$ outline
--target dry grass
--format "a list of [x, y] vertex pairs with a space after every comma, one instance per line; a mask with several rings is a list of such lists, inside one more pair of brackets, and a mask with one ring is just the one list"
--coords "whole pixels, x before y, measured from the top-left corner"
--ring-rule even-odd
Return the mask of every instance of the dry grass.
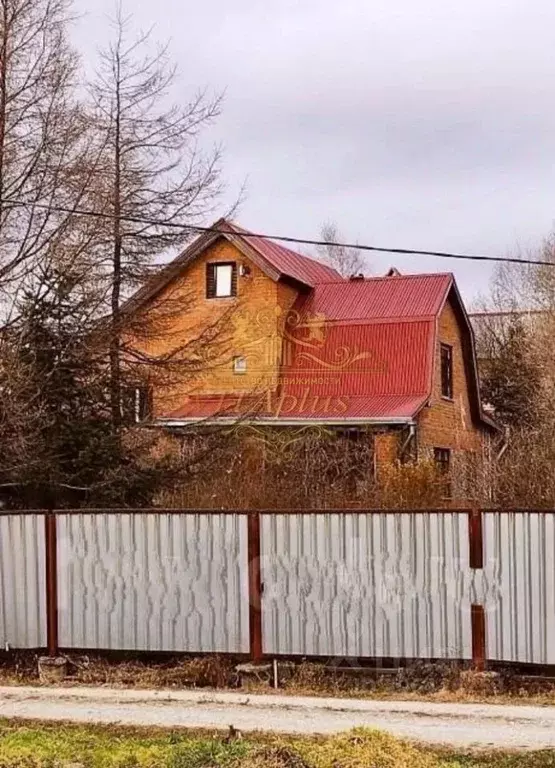
[[[234, 663], [230, 660], [216, 655], [211, 656], [184, 658], [169, 658], [163, 661], [149, 662], [133, 659], [115, 661], [101, 656], [78, 656], [69, 654], [68, 659], [68, 673], [67, 684], [80, 685], [141, 688], [228, 688], [237, 686], [237, 676], [234, 671]], [[37, 664], [37, 656], [29, 653], [3, 654], [0, 658], [0, 683], [9, 684], [39, 684]]]
[[[399, 700], [423, 700], [443, 702], [477, 702], [555, 705], [555, 680], [519, 677], [507, 669], [491, 679], [475, 675], [459, 665], [450, 663], [433, 664], [422, 662], [399, 668], [396, 673], [380, 674], [379, 670], [362, 678], [322, 664], [306, 662], [287, 666], [280, 678], [281, 686], [277, 692], [267, 683], [256, 681], [246, 683], [243, 689], [253, 693], [285, 693], [294, 695], [323, 696]], [[132, 658], [117, 661], [106, 657], [69, 655], [68, 674], [64, 686], [101, 686], [119, 688], [158, 689], [193, 689], [198, 688], [221, 689], [235, 689], [240, 685], [234, 661], [227, 657], [211, 656], [186, 658], [180, 657], [149, 661]], [[0, 654], [0, 685], [40, 685], [37, 668], [37, 656], [27, 652]]]
[[535, 679], [518, 676], [508, 669], [500, 671], [495, 677], [477, 675], [467, 668], [455, 663], [432, 663], [419, 662], [398, 669], [396, 673], [380, 674], [379, 670], [372, 676], [362, 679], [335, 670], [331, 671], [325, 665], [306, 662], [295, 667], [293, 674], [284, 683], [285, 691], [299, 695], [311, 695], [381, 699], [422, 700], [449, 702], [470, 702], [555, 704], [555, 681], [541, 678]]

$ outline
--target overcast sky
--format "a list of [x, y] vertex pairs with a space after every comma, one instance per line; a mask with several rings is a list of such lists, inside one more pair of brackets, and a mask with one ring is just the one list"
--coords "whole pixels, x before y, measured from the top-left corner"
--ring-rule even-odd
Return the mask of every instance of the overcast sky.
[[[158, 39], [171, 39], [171, 50], [182, 75], [175, 97], [186, 99], [199, 85], [227, 92], [223, 114], [212, 134], [225, 147], [224, 168], [231, 198], [246, 177], [249, 189], [238, 219], [246, 228], [313, 238], [326, 218], [335, 220], [347, 239], [379, 245], [501, 255], [520, 247], [534, 248], [553, 227], [555, 214], [555, 4], [550, 0], [335, 0], [141, 0], [128, 0], [139, 28], [154, 25]], [[467, 301], [487, 285], [489, 267], [431, 258], [371, 257], [368, 265], [378, 274], [394, 263], [403, 271], [454, 271]], [[113, 12], [113, 0], [77, 0], [77, 10], [83, 14], [75, 29], [75, 38], [88, 63], [108, 30], [107, 15]]]

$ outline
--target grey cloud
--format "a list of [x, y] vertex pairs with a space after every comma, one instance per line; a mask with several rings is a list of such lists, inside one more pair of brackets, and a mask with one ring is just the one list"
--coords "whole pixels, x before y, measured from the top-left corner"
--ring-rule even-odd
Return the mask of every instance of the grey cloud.
[[[247, 175], [250, 191], [239, 218], [249, 227], [314, 237], [322, 220], [333, 217], [348, 238], [409, 247], [502, 254], [519, 242], [532, 247], [551, 229], [554, 217], [555, 92], [555, 5], [547, 0], [365, 0], [233, 0], [211, 0], [195, 5], [173, 0], [136, 0], [131, 9], [142, 27], [155, 24], [160, 37], [172, 36], [172, 50], [183, 76], [175, 97], [186, 98], [199, 84], [227, 90], [224, 114], [207, 139], [223, 142], [231, 197]], [[403, 270], [454, 270], [468, 298], [487, 281], [489, 269], [478, 265], [419, 258], [374, 257], [372, 261], [378, 271], [395, 261]], [[87, 13], [74, 35], [87, 60], [92, 60], [95, 45], [107, 29], [104, 14], [112, 8], [111, 0], [78, 0], [78, 9]]]

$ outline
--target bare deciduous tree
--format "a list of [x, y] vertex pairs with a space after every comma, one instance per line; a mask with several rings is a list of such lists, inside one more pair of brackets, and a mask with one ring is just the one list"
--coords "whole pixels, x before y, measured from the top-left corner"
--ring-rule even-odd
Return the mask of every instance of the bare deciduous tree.
[[488, 295], [481, 299], [477, 308], [481, 313], [474, 319], [483, 393], [495, 410], [494, 416], [508, 427], [507, 440], [487, 479], [487, 486], [493, 490], [495, 502], [501, 505], [551, 506], [555, 505], [555, 488], [551, 470], [555, 448], [553, 436], [555, 432], [555, 277], [554, 239], [551, 235], [536, 252], [526, 253], [527, 257], [553, 262], [554, 266], [504, 263], [498, 265], [492, 276]]
[[75, 221], [72, 211], [79, 202], [86, 183], [82, 171], [88, 165], [84, 160], [88, 147], [85, 115], [75, 96], [78, 59], [67, 42], [68, 0], [0, 0], [0, 288], [3, 292], [4, 316], [11, 305], [16, 285], [38, 260], [68, 233]]
[[165, 47], [152, 47], [149, 33], [133, 37], [130, 20], [118, 5], [112, 43], [101, 53], [100, 68], [92, 88], [94, 104], [94, 120], [102, 153], [94, 191], [96, 208], [108, 217], [104, 236], [97, 249], [97, 264], [107, 281], [111, 322], [110, 353], [112, 419], [116, 430], [121, 424], [122, 360], [125, 355], [123, 336], [122, 302], [131, 289], [145, 280], [156, 256], [181, 246], [191, 237], [192, 232], [178, 225], [185, 223], [191, 225], [197, 224], [212, 211], [221, 190], [219, 149], [206, 154], [199, 147], [199, 136], [220, 112], [221, 96], [212, 98], [201, 92], [185, 105], [168, 105], [176, 74]]
[[318, 255], [321, 260], [324, 261], [339, 272], [344, 277], [348, 277], [360, 274], [364, 274], [367, 268], [364, 257], [360, 249], [353, 247], [347, 247], [337, 244], [341, 242], [342, 238], [335, 223], [328, 221], [321, 226], [320, 235], [321, 239], [330, 244], [318, 246]]

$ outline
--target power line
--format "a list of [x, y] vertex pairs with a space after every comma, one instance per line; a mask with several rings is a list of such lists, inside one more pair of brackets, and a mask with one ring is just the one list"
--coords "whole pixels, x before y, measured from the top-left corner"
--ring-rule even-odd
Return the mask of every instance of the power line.
[[[492, 256], [472, 254], [463, 254], [450, 252], [375, 246], [364, 244], [299, 238], [291, 236], [256, 233], [241, 230], [228, 232], [242, 238], [261, 238], [294, 244], [353, 249], [357, 249], [361, 251], [403, 255], [419, 255], [453, 259], [488, 262], [524, 264], [555, 267], [555, 261], [522, 258], [503, 256]], [[193, 232], [223, 234], [226, 230], [216, 227], [187, 224], [165, 220], [158, 220], [121, 214], [120, 221], [156, 227], [165, 227], [173, 229], [188, 230]], [[9, 201], [7, 205], [13, 207], [20, 207], [29, 206], [54, 212], [113, 220], [115, 215], [85, 209], [54, 206], [33, 202]]]

